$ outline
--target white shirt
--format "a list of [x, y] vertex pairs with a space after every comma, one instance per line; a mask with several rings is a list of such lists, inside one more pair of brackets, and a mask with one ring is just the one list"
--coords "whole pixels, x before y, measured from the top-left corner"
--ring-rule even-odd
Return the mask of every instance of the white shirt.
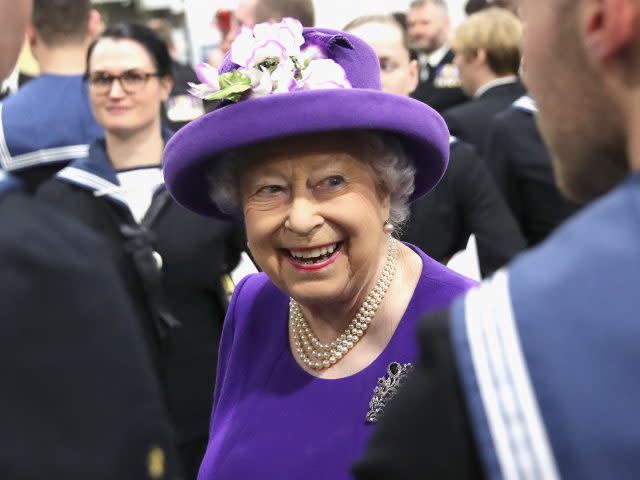
[[117, 177], [120, 183], [120, 187], [119, 191], [126, 199], [130, 210], [136, 222], [139, 224], [144, 217], [152, 202], [154, 194], [158, 187], [164, 183], [161, 167], [145, 167], [117, 172]]
[[498, 86], [505, 85], [517, 82], [518, 78], [516, 75], [509, 75], [511, 76], [501, 77], [486, 83], [476, 90], [474, 94], [474, 98], [478, 98], [492, 88]]

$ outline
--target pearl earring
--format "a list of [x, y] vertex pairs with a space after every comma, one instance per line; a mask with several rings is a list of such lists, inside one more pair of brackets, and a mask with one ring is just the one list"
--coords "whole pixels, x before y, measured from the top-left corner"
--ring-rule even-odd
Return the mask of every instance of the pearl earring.
[[386, 234], [390, 235], [394, 232], [395, 228], [389, 221], [385, 221], [383, 225], [383, 230]]

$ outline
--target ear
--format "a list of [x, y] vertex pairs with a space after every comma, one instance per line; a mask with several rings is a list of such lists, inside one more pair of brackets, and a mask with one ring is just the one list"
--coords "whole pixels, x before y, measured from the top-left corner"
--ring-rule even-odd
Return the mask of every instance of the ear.
[[418, 61], [414, 59], [410, 61], [409, 68], [409, 73], [407, 83], [409, 90], [406, 95], [408, 95], [415, 91], [418, 85], [419, 81], [419, 68]]
[[629, 46], [633, 40], [637, 12], [635, 2], [631, 0], [599, 0], [587, 2], [582, 16], [583, 26], [583, 33], [588, 51], [598, 63], [605, 63], [611, 60], [622, 50]]
[[174, 83], [174, 81], [170, 76], [166, 76], [160, 79], [161, 89], [161, 95], [162, 101], [164, 101], [168, 100], [170, 94]]
[[487, 53], [485, 49], [479, 48], [475, 53], [475, 57], [473, 58], [473, 62], [477, 64], [486, 64], [487, 62]]
[[87, 30], [88, 39], [92, 40], [102, 33], [105, 27], [105, 25], [100, 12], [95, 9], [91, 9], [89, 19]]
[[38, 37], [37, 32], [33, 24], [29, 23], [27, 26], [26, 31], [26, 38], [29, 45], [32, 50], [34, 49], [38, 42]]

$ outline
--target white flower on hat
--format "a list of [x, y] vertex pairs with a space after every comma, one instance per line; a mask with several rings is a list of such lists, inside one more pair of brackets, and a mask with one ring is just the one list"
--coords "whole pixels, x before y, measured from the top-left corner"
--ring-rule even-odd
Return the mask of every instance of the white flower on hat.
[[311, 45], [302, 52], [301, 47], [305, 42], [302, 25], [296, 19], [286, 18], [281, 23], [260, 23], [252, 29], [244, 27], [234, 41], [231, 48], [231, 60], [241, 68], [220, 74], [213, 66], [202, 64], [197, 68], [198, 77], [203, 84], [197, 85], [189, 83], [191, 95], [208, 100], [226, 100], [237, 102], [244, 98], [257, 97], [300, 90], [336, 88], [352, 88], [342, 67], [331, 59], [327, 59], [318, 47]]
[[345, 70], [338, 64], [330, 59], [319, 59], [310, 62], [307, 68], [303, 70], [302, 77], [300, 84], [300, 88], [305, 90], [316, 89], [345, 88], [351, 88], [351, 83], [347, 80]]
[[218, 70], [209, 64], [203, 62], [196, 67], [195, 72], [198, 78], [203, 83], [199, 84], [195, 84], [191, 82], [187, 82], [190, 88], [189, 92], [193, 95], [200, 98], [205, 98], [205, 97], [215, 93], [220, 90], [219, 75]]

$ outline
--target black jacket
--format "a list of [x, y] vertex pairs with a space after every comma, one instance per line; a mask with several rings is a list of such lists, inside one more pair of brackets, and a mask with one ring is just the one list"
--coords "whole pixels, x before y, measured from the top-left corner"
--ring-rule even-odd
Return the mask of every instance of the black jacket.
[[0, 400], [0, 477], [33, 480], [44, 478], [77, 480], [92, 479], [137, 479], [176, 478], [177, 458], [174, 451], [172, 430], [135, 316], [113, 265], [109, 260], [107, 246], [84, 226], [17, 190], [8, 191], [6, 181], [0, 180], [0, 302], [2, 332], [0, 336], [0, 377], [2, 381]]
[[555, 182], [550, 155], [542, 140], [535, 122], [535, 106], [529, 97], [524, 97], [496, 116], [490, 126], [485, 152], [485, 158], [499, 189], [503, 194], [530, 246], [536, 245], [546, 238], [557, 226], [577, 210], [578, 206], [565, 199], [558, 190]]
[[[110, 257], [115, 264], [132, 302], [166, 392], [168, 405], [182, 444], [207, 436], [217, 358], [217, 349], [226, 307], [226, 298], [222, 290], [221, 280], [222, 274], [236, 266], [244, 238], [233, 224], [204, 218], [188, 211], [171, 199], [162, 186], [157, 193], [153, 206], [164, 199], [165, 203], [148, 229], [140, 229], [127, 206], [117, 192], [118, 180], [105, 152], [104, 140], [92, 145], [89, 157], [72, 163], [39, 189], [38, 197], [74, 217], [100, 235], [108, 243]], [[153, 251], [160, 253], [163, 264], [159, 273], [154, 260]], [[94, 193], [105, 188], [113, 192], [98, 196]], [[182, 326], [170, 328], [172, 320], [177, 320]], [[128, 234], [128, 240], [122, 233], [123, 228]]]
[[439, 261], [445, 262], [455, 253], [465, 247], [471, 234], [475, 233], [482, 276], [486, 276], [505, 264], [525, 247], [525, 242], [513, 217], [497, 189], [485, 164], [468, 144], [452, 139], [449, 166], [443, 178], [433, 191], [412, 203], [411, 214], [403, 239], [418, 246], [430, 256]]
[[492, 87], [477, 98], [462, 105], [447, 110], [442, 114], [452, 135], [474, 146], [480, 155], [483, 155], [490, 124], [496, 114], [504, 110], [525, 93], [523, 85], [518, 81], [517, 82]]
[[419, 83], [416, 89], [410, 96], [425, 103], [441, 113], [447, 109], [465, 102], [469, 100], [461, 88], [457, 69], [453, 64], [453, 51], [449, 50], [445, 56], [435, 68], [429, 68], [429, 76], [427, 80]]

